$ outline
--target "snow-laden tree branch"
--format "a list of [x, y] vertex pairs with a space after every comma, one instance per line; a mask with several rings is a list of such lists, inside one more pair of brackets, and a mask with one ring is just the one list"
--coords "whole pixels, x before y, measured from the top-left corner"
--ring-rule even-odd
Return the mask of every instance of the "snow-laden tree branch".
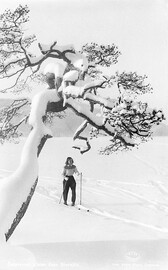
[[[59, 46], [55, 40], [50, 44], [44, 44], [38, 43], [39, 55], [36, 55], [28, 50], [35, 39], [33, 35], [25, 37], [23, 29], [24, 24], [29, 20], [28, 15], [29, 11], [28, 7], [19, 6], [14, 12], [9, 11], [5, 11], [1, 18], [1, 25], [0, 30], [2, 33], [2, 38], [0, 43], [1, 49], [0, 79], [9, 79], [15, 77], [15, 80], [12, 86], [22, 85], [24, 75], [25, 76], [24, 87], [32, 79], [46, 80], [49, 87], [57, 89], [60, 97], [60, 110], [70, 107], [77, 114], [83, 117], [94, 129], [96, 136], [99, 134], [98, 130], [103, 130], [106, 134], [110, 136], [113, 143], [117, 142], [121, 149], [136, 145], [136, 139], [145, 140], [151, 136], [151, 127], [155, 124], [160, 123], [164, 118], [163, 114], [160, 110], [148, 113], [147, 104], [142, 104], [133, 100], [136, 95], [152, 92], [152, 88], [148, 82], [146, 84], [147, 75], [139, 75], [135, 72], [124, 72], [120, 74], [117, 72], [108, 77], [100, 67], [108, 68], [118, 62], [120, 53], [117, 46], [113, 44], [107, 45], [93, 43], [84, 45], [80, 52], [76, 51], [73, 45]], [[8, 134], [15, 135], [18, 128], [24, 120], [20, 119], [15, 125], [5, 118], [3, 125], [3, 130], [1, 126], [1, 140], [3, 141]], [[57, 59], [63, 61], [49, 64], [43, 71], [40, 66], [45, 63], [46, 59]], [[101, 125], [97, 124], [96, 116], [97, 110], [101, 116], [103, 122]], [[118, 87], [118, 98], [113, 98], [113, 88]], [[110, 96], [100, 95], [100, 88], [104, 93], [111, 88]], [[81, 112], [83, 102], [88, 105], [86, 110]], [[51, 106], [49, 104], [46, 110], [49, 114]], [[89, 138], [86, 141], [90, 150]], [[125, 100], [129, 95], [130, 103]], [[54, 104], [52, 101], [52, 113], [54, 110]], [[77, 138], [78, 131], [73, 138]], [[94, 137], [94, 131], [90, 132]], [[141, 109], [144, 105], [145, 110]], [[57, 113], [58, 111], [58, 103], [57, 105]], [[28, 70], [30, 74], [27, 74]], [[43, 73], [43, 76], [39, 75]]]
[[21, 136], [22, 136], [22, 134], [19, 130], [19, 128], [24, 122], [25, 124], [27, 123], [28, 115], [27, 115], [22, 111], [23, 107], [25, 111], [26, 107], [26, 106], [30, 104], [30, 101], [26, 99], [18, 99], [20, 100], [15, 100], [11, 102], [11, 104], [0, 109], [0, 140], [2, 144], [4, 141], [5, 140], [14, 140]]

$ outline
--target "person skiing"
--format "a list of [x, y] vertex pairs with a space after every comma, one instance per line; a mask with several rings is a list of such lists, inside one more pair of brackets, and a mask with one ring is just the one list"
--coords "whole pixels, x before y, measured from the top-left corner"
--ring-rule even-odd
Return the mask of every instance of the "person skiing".
[[77, 169], [77, 168], [74, 164], [74, 162], [72, 158], [71, 157], [67, 157], [64, 168], [62, 175], [63, 175], [63, 194], [64, 204], [67, 205], [67, 201], [69, 189], [70, 187], [72, 191], [72, 200], [71, 198], [72, 204], [70, 205], [74, 206], [75, 205], [76, 195], [76, 182], [73, 175], [75, 173], [79, 175], [80, 174]]

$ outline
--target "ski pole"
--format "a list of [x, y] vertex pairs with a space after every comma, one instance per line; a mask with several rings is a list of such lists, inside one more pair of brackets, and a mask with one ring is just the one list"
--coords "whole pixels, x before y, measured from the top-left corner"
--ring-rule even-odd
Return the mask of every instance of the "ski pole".
[[82, 203], [82, 172], [80, 175], [80, 206]]
[[67, 180], [63, 189], [63, 191], [60, 198], [59, 203], [60, 204], [62, 200], [63, 194], [65, 190], [67, 182]]
[[63, 194], [64, 191], [63, 191], [60, 198], [59, 203], [60, 204], [62, 200]]

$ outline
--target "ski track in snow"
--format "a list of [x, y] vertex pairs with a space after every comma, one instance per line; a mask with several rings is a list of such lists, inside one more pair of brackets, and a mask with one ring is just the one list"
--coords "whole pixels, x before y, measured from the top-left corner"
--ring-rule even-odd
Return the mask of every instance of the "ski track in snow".
[[[168, 229], [163, 227], [151, 225], [152, 224], [145, 224], [145, 223], [130, 219], [126, 218], [116, 215], [110, 213], [106, 211], [103, 211], [97, 208], [87, 207], [86, 207], [82, 205], [78, 205], [75, 207], [70, 207], [67, 209], [72, 209], [72, 210], [77, 208], [88, 213], [94, 214], [105, 218], [111, 219], [125, 223], [132, 225], [139, 226], [137, 227], [142, 227], [146, 229], [152, 229], [152, 230], [167, 234], [168, 233]], [[55, 203], [58, 203], [60, 198], [57, 195], [53, 196], [48, 195], [43, 193], [39, 193], [42, 195], [51, 200]], [[64, 206], [67, 207], [69, 206]]]
[[[157, 167], [155, 168], [150, 162], [143, 159], [139, 156], [131, 153], [128, 154], [133, 157], [139, 161], [147, 166], [147, 167], [152, 169], [157, 176], [158, 174], [158, 179], [160, 175], [161, 176], [165, 178], [166, 177], [168, 177], [168, 173], [166, 171], [166, 173], [162, 170]], [[166, 189], [161, 181], [156, 181], [152, 180], [154, 181], [151, 180], [151, 183], [157, 187], [159, 187], [161, 192], [163, 192], [164, 195], [166, 191], [166, 194], [168, 194], [168, 190]]]
[[167, 196], [164, 198], [168, 199], [168, 189], [164, 186], [162, 182], [151, 181], [152, 185], [156, 187], [157, 187], [158, 190], [165, 196]]
[[[100, 190], [92, 187], [84, 187], [82, 188], [88, 192], [91, 192], [95, 194], [105, 196], [110, 196], [111, 198], [111, 191], [109, 193], [109, 190], [118, 191], [118, 192], [123, 194], [127, 196], [135, 198], [140, 201], [144, 204], [147, 204], [144, 206], [150, 207], [152, 206], [159, 210], [163, 211], [167, 213], [168, 213], [168, 208], [166, 207], [162, 204], [157, 201], [153, 201], [145, 198], [145, 197], [133, 192], [126, 189], [120, 188], [116, 186], [113, 187], [109, 185], [109, 181], [103, 180], [96, 180], [96, 182], [101, 188], [101, 186], [107, 188], [107, 191]], [[147, 187], [151, 187], [151, 185], [151, 184], [138, 183], [120, 182], [113, 182], [114, 186], [119, 184], [124, 185], [139, 186], [139, 187], [143, 186]], [[163, 194], [168, 195], [168, 190], [164, 187], [162, 183], [160, 182], [153, 181], [152, 184], [153, 186], [157, 186], [159, 188], [160, 192], [165, 193]], [[49, 189], [38, 185], [38, 189], [42, 189], [40, 193], [50, 194], [51, 193], [56, 193]], [[10, 174], [13, 172], [8, 170], [2, 169], [0, 169], [0, 178], [4, 178], [4, 173]], [[44, 179], [53, 181], [55, 179], [52, 177], [45, 176], [41, 178]], [[60, 190], [60, 186], [62, 189], [62, 184], [60, 183], [56, 185]], [[85, 181], [87, 181], [91, 182], [89, 178], [86, 178]], [[146, 163], [147, 164], [143, 159], [142, 162]], [[138, 158], [139, 160], [139, 157], [135, 157]], [[150, 166], [154, 169], [151, 165]]]
[[[108, 185], [108, 181], [104, 181], [106, 182], [102, 182], [102, 186], [107, 188], [107, 191], [96, 189], [98, 188], [88, 187], [84, 186], [83, 188], [85, 191], [93, 193], [94, 197], [95, 195], [102, 196], [111, 197], [111, 193], [108, 189], [112, 189], [116, 192], [117, 191], [125, 195], [133, 198], [136, 199], [141, 202], [143, 207], [153, 208], [166, 214], [168, 213], [168, 207], [166, 207], [162, 204], [158, 202], [151, 200], [147, 199], [144, 197], [134, 192], [132, 192], [128, 190], [116, 187], [112, 187]], [[158, 225], [156, 226], [151, 224], [147, 224], [133, 219], [123, 217], [120, 215], [112, 214], [114, 213], [104, 210], [103, 210], [89, 206], [86, 207], [84, 206], [77, 205], [77, 208], [80, 207], [82, 211], [85, 211], [95, 215], [101, 216], [101, 217], [110, 219], [118, 221], [129, 224], [134, 226], [138, 226], [147, 229], [152, 229], [152, 230], [166, 234], [168, 233], [168, 229], [160, 226]], [[51, 200], [55, 203], [59, 203], [60, 199], [60, 195], [62, 191], [62, 184], [60, 183], [58, 184], [57, 185], [57, 189], [53, 191], [53, 189], [52, 185], [48, 188], [43, 187], [45, 186], [38, 186], [36, 192], [37, 192]], [[44, 177], [43, 179], [53, 180], [53, 178], [51, 177]], [[100, 180], [98, 180], [94, 182], [97, 183], [97, 181], [100, 187]], [[86, 179], [84, 179], [84, 183], [86, 181], [87, 183]], [[69, 209], [74, 209], [71, 207], [69, 207]], [[141, 184], [138, 184], [138, 186], [141, 186]], [[151, 184], [147, 186], [151, 187]], [[143, 184], [142, 184], [143, 187], [145, 185]], [[133, 205], [135, 204], [133, 201]], [[128, 183], [125, 184], [128, 185]]]
[[[139, 200], [144, 204], [145, 204], [146, 207], [150, 207], [152, 206], [156, 208], [158, 210], [165, 211], [163, 212], [168, 213], [168, 207], [166, 207], [160, 203], [155, 201], [149, 200], [142, 196], [128, 190], [123, 189], [116, 187], [114, 187], [106, 186], [110, 189], [114, 189], [112, 190], [117, 191], [123, 193], [124, 195], [128, 195], [129, 197], [133, 197]], [[84, 188], [88, 191], [93, 191], [93, 192], [98, 194], [101, 195], [106, 194], [104, 195], [111, 196], [111, 193], [109, 192], [97, 190], [93, 188]]]
[[[93, 194], [93, 196], [103, 196], [107, 198], [111, 197], [113, 192], [115, 192], [115, 196], [117, 196], [117, 193], [137, 200], [141, 203], [140, 205], [144, 207], [155, 209], [162, 212], [167, 215], [168, 211], [168, 206], [158, 201], [150, 200], [139, 194], [135, 192], [129, 190], [129, 186], [132, 187], [138, 188], [138, 193], [141, 188], [156, 188], [164, 197], [167, 201], [168, 189], [164, 185], [162, 181], [149, 181], [149, 183], [139, 183], [116, 181], [111, 182], [108, 180], [100, 179], [98, 180], [89, 178], [85, 177], [87, 178], [83, 178], [83, 190], [88, 193], [88, 192]], [[116, 215], [111, 212], [105, 210], [101, 210], [97, 208], [80, 206], [82, 211], [88, 211], [92, 214], [119, 221], [132, 225], [139, 226], [147, 229], [151, 229], [160, 232], [164, 233], [168, 233], [168, 229], [163, 227], [152, 225], [141, 222], [128, 218], [123, 217], [120, 215]], [[56, 183], [56, 187], [51, 183], [54, 183], [54, 178], [49, 176], [41, 176], [41, 182], [37, 187], [36, 192], [42, 195], [51, 200], [55, 203], [58, 203], [60, 199], [60, 195], [62, 191], [62, 183]], [[130, 153], [131, 156], [146, 165], [147, 167], [152, 169], [156, 175], [160, 176], [161, 175], [165, 177], [165, 174], [157, 168], [156, 168], [149, 162], [148, 162], [137, 155]], [[4, 169], [0, 169], [0, 179], [7, 175], [11, 175], [12, 171]], [[132, 202], [133, 206], [136, 202]], [[125, 186], [126, 188], [120, 187]], [[114, 185], [112, 186], [108, 184]]]
[[[126, 196], [134, 198], [141, 202], [142, 202], [143, 206], [156, 209], [159, 211], [164, 211], [162, 212], [168, 213], [168, 207], [167, 207], [162, 203], [158, 202], [160, 201], [155, 201], [147, 199], [143, 196], [129, 190], [117, 187], [118, 186], [113, 187], [108, 184], [109, 182], [110, 181], [102, 180], [97, 180], [96, 182], [101, 188], [101, 186], [107, 188], [107, 190], [106, 191], [98, 189], [99, 188], [88, 187], [84, 186], [83, 189], [88, 192], [103, 196], [107, 196], [111, 197], [111, 191], [116, 191]], [[151, 184], [133, 184], [136, 186], [142, 187], [140, 186], [152, 187]], [[127, 183], [121, 182], [119, 184], [123, 183], [121, 184], [131, 185], [131, 183]], [[44, 177], [50, 179], [52, 180], [52, 177]], [[113, 182], [113, 184], [118, 184], [118, 182]], [[89, 182], [91, 182], [90, 179]], [[60, 189], [60, 186], [59, 187]]]

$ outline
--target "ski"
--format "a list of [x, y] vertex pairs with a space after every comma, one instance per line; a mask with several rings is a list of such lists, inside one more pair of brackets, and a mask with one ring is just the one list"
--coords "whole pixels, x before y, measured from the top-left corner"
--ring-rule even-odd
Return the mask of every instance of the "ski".
[[78, 210], [82, 210], [88, 212], [90, 212], [90, 209], [84, 206], [79, 204], [80, 205], [76, 205], [76, 207]]
[[63, 206], [73, 208], [80, 210], [87, 211], [85, 212], [90, 212], [90, 209], [84, 206], [79, 204], [80, 205], [76, 205], [72, 206], [71, 204], [64, 205], [66, 204], [62, 204]]

